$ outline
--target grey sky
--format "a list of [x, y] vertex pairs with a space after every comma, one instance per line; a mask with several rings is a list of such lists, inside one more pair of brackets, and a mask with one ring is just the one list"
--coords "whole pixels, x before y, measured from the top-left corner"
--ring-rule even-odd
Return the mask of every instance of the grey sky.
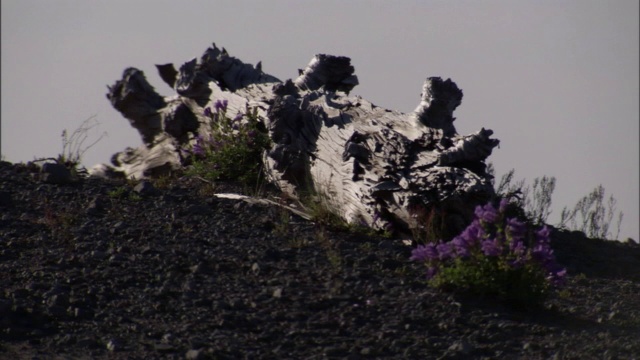
[[113, 153], [141, 143], [136, 131], [111, 107], [105, 97], [106, 87], [119, 79], [125, 67], [134, 66], [144, 71], [152, 85], [164, 96], [173, 93], [157, 76], [154, 64], [172, 62], [177, 65], [199, 55], [213, 42], [227, 48], [231, 55], [251, 64], [261, 60], [265, 71], [283, 80], [293, 77], [317, 53], [350, 56], [361, 84], [352, 91], [380, 106], [410, 112], [417, 106], [422, 83], [428, 75], [453, 79], [464, 92], [463, 102], [456, 112], [458, 133], [468, 134], [483, 127], [493, 129], [502, 146], [489, 158], [500, 175], [515, 167], [517, 178], [533, 179], [546, 174], [558, 178], [550, 223], [556, 223], [562, 206], [572, 206], [599, 184], [618, 199], [618, 209], [625, 213], [620, 239], [639, 238], [639, 6], [637, 0], [593, 1], [375, 1], [173, 1], [3, 0], [1, 25], [2, 55], [1, 154], [9, 161], [16, 162], [57, 155], [62, 150], [60, 134], [63, 129], [71, 131], [93, 114], [101, 124], [93, 139], [105, 131], [109, 135], [86, 153], [82, 162], [88, 167], [100, 162], [108, 162]]

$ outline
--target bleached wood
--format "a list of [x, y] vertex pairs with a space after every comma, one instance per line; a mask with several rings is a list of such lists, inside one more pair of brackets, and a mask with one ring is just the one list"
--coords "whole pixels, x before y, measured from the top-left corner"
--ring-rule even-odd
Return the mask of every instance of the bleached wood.
[[140, 70], [126, 69], [122, 79], [110, 88], [107, 97], [141, 134], [144, 146], [114, 155], [113, 166], [100, 168], [102, 173], [121, 172], [124, 176], [147, 177], [179, 168], [184, 161], [180, 151], [188, 149], [196, 134], [208, 134], [208, 120], [202, 113], [217, 100], [228, 100], [228, 115], [232, 117], [248, 108], [257, 108], [273, 142], [273, 147], [264, 153], [263, 161], [268, 179], [293, 198], [311, 190], [327, 206], [348, 221], [380, 229], [387, 228], [405, 230], [417, 227], [420, 214], [432, 207], [447, 213], [452, 226], [461, 226], [468, 221], [474, 206], [487, 200], [494, 195], [490, 176], [485, 171], [484, 161], [500, 141], [490, 138], [492, 131], [483, 129], [463, 137], [455, 131], [453, 113], [462, 100], [462, 92], [453, 81], [432, 77], [425, 80], [419, 104], [414, 112], [407, 114], [379, 107], [360, 97], [348, 94], [359, 83], [349, 58], [320, 54], [315, 56], [298, 78], [283, 82], [263, 72], [260, 64], [254, 67], [230, 56], [213, 45], [201, 58], [188, 61], [176, 72], [172, 64], [157, 66], [163, 80], [175, 88], [177, 95], [161, 98], [148, 83]]

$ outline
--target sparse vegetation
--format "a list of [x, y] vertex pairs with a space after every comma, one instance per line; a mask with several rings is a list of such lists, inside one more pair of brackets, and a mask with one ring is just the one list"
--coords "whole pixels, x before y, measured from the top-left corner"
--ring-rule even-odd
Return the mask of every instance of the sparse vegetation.
[[484, 206], [478, 206], [475, 211], [476, 218], [464, 231], [449, 242], [433, 242], [419, 246], [413, 250], [411, 259], [425, 263], [427, 267], [427, 277], [430, 284], [436, 287], [451, 290], [460, 290], [474, 294], [495, 296], [518, 306], [536, 306], [541, 304], [553, 288], [561, 283], [566, 272], [556, 264], [550, 245], [550, 231], [546, 226], [535, 230], [517, 219], [508, 216], [509, 200], [502, 199], [497, 209], [490, 202]]
[[139, 201], [143, 199], [138, 193], [134, 192], [126, 185], [122, 185], [108, 192], [107, 194], [110, 198], [115, 199], [127, 199], [133, 201]]
[[[275, 224], [273, 229], [274, 233], [278, 236], [284, 237], [288, 234], [290, 227], [291, 218], [292, 214], [281, 206], [278, 208], [279, 214], [279, 221]], [[297, 237], [292, 237], [292, 247], [300, 247], [300, 241], [295, 240]], [[280, 204], [283, 204], [284, 200], [280, 199]]]
[[124, 198], [126, 195], [128, 191], [124, 186], [121, 186], [114, 189], [115, 190], [111, 190], [108, 192], [108, 196], [112, 198]]
[[54, 211], [50, 208], [46, 208], [44, 217], [43, 221], [51, 230], [52, 236], [56, 237], [57, 236], [67, 240], [71, 238], [71, 232], [70, 230], [76, 221], [76, 217], [72, 214], [68, 212], [64, 212]]
[[96, 116], [94, 115], [85, 120], [70, 135], [65, 128], [61, 134], [63, 150], [54, 161], [65, 166], [72, 172], [72, 176], [75, 177], [80, 174], [86, 174], [86, 169], [81, 164], [82, 156], [90, 149], [94, 146], [108, 134], [104, 131], [97, 139], [88, 145], [85, 145], [91, 131], [101, 124], [96, 120]]
[[334, 272], [339, 273], [342, 269], [342, 257], [339, 251], [329, 237], [325, 228], [321, 228], [316, 231], [316, 240], [325, 250], [326, 255], [327, 259], [331, 265]]
[[85, 146], [85, 142], [89, 136], [89, 132], [101, 124], [96, 120], [96, 116], [94, 115], [83, 121], [80, 125], [70, 136], [65, 128], [61, 135], [62, 139], [63, 149], [62, 153], [58, 157], [59, 163], [66, 164], [76, 167], [80, 164], [83, 155], [103, 138], [108, 135], [104, 131], [95, 141], [90, 144]]
[[[605, 205], [605, 190], [600, 184], [589, 194], [584, 197], [571, 209], [564, 207], [560, 215], [560, 220], [556, 227], [580, 231], [592, 238], [609, 239], [618, 239], [623, 212], [616, 213], [616, 199], [611, 195]], [[534, 179], [532, 191], [530, 187], [525, 184], [525, 180], [513, 181], [516, 170], [512, 169], [503, 175], [495, 190], [499, 197], [511, 199], [518, 205], [527, 221], [538, 226], [546, 224], [551, 211], [552, 196], [555, 189], [556, 177], [544, 177]], [[615, 233], [611, 227], [614, 216], [616, 220]], [[493, 173], [493, 165], [487, 168]]]
[[232, 119], [226, 115], [228, 102], [217, 100], [214, 106], [214, 111], [207, 107], [204, 114], [210, 118], [211, 135], [198, 135], [192, 148], [182, 155], [192, 160], [186, 175], [198, 176], [210, 181], [223, 180], [237, 181], [246, 187], [255, 187], [262, 182], [262, 152], [272, 146], [263, 122], [259, 117], [256, 109], [247, 109], [246, 114], [241, 114]]
[[514, 182], [515, 169], [511, 169], [510, 171], [503, 175], [496, 189], [496, 194], [502, 198], [512, 199], [522, 210], [528, 221], [535, 225], [540, 226], [546, 224], [548, 218], [551, 213], [552, 196], [555, 189], [555, 185], [556, 181], [555, 177], [550, 177], [534, 178], [532, 192], [530, 187], [526, 185], [524, 179]]
[[427, 210], [424, 206], [414, 206], [412, 209], [412, 216], [415, 220], [415, 225], [411, 230], [413, 243], [421, 244], [425, 244], [438, 241], [439, 239], [449, 238], [448, 233], [449, 233], [445, 221], [447, 214], [441, 210], [434, 206]]
[[318, 227], [325, 228], [325, 227], [333, 230], [368, 236], [377, 236], [390, 237], [392, 233], [378, 231], [366, 225], [355, 223], [349, 223], [332, 208], [328, 200], [325, 196], [313, 191], [308, 191], [301, 199], [302, 205], [309, 214]]
[[[477, 207], [475, 212], [476, 218], [462, 233], [447, 242], [442, 241], [444, 224], [435, 217], [435, 210], [416, 212], [423, 221], [423, 225], [416, 227], [415, 240], [423, 244], [414, 249], [410, 259], [423, 262], [428, 266], [427, 277], [431, 285], [441, 288], [467, 291], [482, 295], [490, 294], [517, 304], [538, 305], [547, 297], [552, 289], [561, 283], [566, 271], [556, 264], [550, 245], [550, 229], [545, 225], [551, 212], [552, 197], [556, 182], [555, 177], [535, 178], [532, 187], [525, 185], [525, 180], [514, 181], [515, 170], [511, 169], [501, 179], [495, 189], [500, 202], [498, 209], [489, 203], [483, 207]], [[579, 230], [591, 238], [607, 239], [611, 237], [610, 225], [615, 215], [616, 200], [611, 195], [605, 205], [604, 188], [600, 185], [578, 202], [572, 210], [564, 207], [558, 227]], [[623, 213], [618, 213], [616, 239], [618, 235]], [[486, 170], [491, 176], [495, 172], [490, 163]], [[561, 296], [569, 296], [565, 291]]]
[[311, 216], [313, 220], [318, 226], [327, 227], [338, 230], [347, 231], [351, 226], [339, 215], [332, 209], [327, 199], [323, 196], [315, 192], [309, 191], [301, 197], [301, 202], [305, 209]]
[[567, 227], [571, 229], [581, 231], [591, 238], [608, 239], [618, 239], [621, 224], [623, 217], [623, 212], [618, 212], [617, 216], [615, 236], [610, 227], [612, 221], [616, 213], [616, 199], [611, 195], [606, 204], [604, 203], [605, 195], [605, 191], [602, 185], [599, 185], [589, 194], [579, 200], [571, 211], [566, 207], [562, 209], [559, 227], [563, 228]]
[[163, 175], [161, 176], [153, 179], [152, 182], [154, 186], [155, 187], [159, 189], [168, 189], [171, 185], [175, 179], [175, 176], [171, 175]]
[[64, 166], [70, 171], [72, 179], [77, 179], [78, 177], [87, 175], [87, 170], [81, 164], [82, 156], [108, 134], [104, 131], [98, 138], [89, 145], [84, 145], [91, 131], [101, 124], [96, 119], [95, 115], [83, 121], [78, 128], [69, 135], [68, 131], [64, 129], [61, 134], [62, 142], [62, 151], [56, 158], [43, 158], [35, 159], [34, 162], [42, 162], [51, 161]]

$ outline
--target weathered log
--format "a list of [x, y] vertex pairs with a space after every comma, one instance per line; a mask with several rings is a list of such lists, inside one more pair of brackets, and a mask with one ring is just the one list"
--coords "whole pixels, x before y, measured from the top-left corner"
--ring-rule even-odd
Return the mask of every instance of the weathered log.
[[185, 164], [180, 150], [188, 149], [195, 136], [210, 133], [209, 124], [203, 110], [218, 100], [228, 100], [227, 114], [232, 117], [250, 107], [256, 108], [268, 131], [274, 146], [263, 154], [266, 177], [291, 197], [297, 197], [308, 191], [314, 192], [335, 212], [349, 222], [367, 225], [377, 229], [390, 228], [404, 230], [417, 228], [423, 212], [435, 208], [446, 214], [449, 227], [460, 229], [469, 221], [475, 205], [485, 202], [494, 195], [490, 175], [485, 172], [485, 160], [500, 141], [490, 138], [492, 131], [483, 129], [464, 137], [455, 131], [453, 112], [460, 104], [463, 94], [454, 82], [436, 77], [427, 78], [422, 89], [421, 100], [414, 112], [406, 114], [376, 106], [361, 97], [347, 95], [359, 83], [349, 58], [317, 54], [296, 79], [283, 82], [262, 72], [260, 64], [254, 67], [230, 56], [214, 45], [200, 58], [186, 62], [177, 72], [172, 64], [156, 65], [162, 79], [175, 89], [177, 95], [162, 98], [152, 89], [138, 69], [126, 69], [122, 79], [109, 89], [107, 97], [141, 134], [144, 146], [113, 155], [112, 165], [95, 167], [93, 174], [120, 173], [127, 177], [143, 178], [174, 170]]

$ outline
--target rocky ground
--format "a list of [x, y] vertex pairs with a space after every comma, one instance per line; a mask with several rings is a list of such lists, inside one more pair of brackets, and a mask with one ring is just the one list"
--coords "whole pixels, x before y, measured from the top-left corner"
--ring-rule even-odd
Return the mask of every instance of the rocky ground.
[[14, 359], [394, 359], [640, 359], [640, 245], [589, 239], [578, 233], [554, 231], [553, 243], [558, 259], [571, 273], [565, 290], [553, 295], [540, 310], [519, 310], [500, 303], [439, 292], [426, 285], [422, 267], [409, 261], [411, 248], [400, 240], [328, 229], [277, 207], [211, 197], [211, 193], [235, 190], [187, 178], [170, 183], [157, 182], [133, 188], [125, 182], [90, 179], [64, 184], [42, 177], [33, 166], [1, 162], [0, 167], [0, 358]]

